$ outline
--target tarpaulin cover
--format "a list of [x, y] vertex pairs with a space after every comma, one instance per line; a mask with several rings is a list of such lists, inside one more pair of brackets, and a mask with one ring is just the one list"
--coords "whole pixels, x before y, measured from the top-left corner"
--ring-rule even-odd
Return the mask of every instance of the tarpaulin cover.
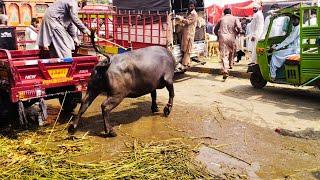
[[145, 10], [150, 11], [148, 10], [155, 11], [168, 11], [170, 8], [170, 0], [147, 0], [149, 1], [143, 0], [113, 0], [113, 5], [117, 7], [118, 9], [137, 10]]
[[249, 0], [244, 2], [238, 3], [228, 4], [223, 7], [214, 4], [208, 7], [206, 7], [206, 10], [208, 14], [208, 21], [212, 23], [217, 23], [221, 17], [223, 13], [223, 9], [227, 7], [228, 7], [232, 10], [232, 14], [235, 16], [244, 17], [252, 16], [253, 15], [253, 11], [251, 5], [253, 1], [251, 0]]
[[247, 17], [253, 15], [253, 2], [251, 1], [245, 1], [247, 2], [238, 3], [227, 5], [226, 6], [230, 8], [231, 8], [232, 12], [232, 13], [234, 16]]

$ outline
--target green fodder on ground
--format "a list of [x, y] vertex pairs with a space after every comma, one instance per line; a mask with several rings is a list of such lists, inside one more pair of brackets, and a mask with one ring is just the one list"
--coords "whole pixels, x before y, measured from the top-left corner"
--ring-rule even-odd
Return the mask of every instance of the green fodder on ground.
[[78, 157], [93, 151], [87, 139], [83, 138], [72, 140], [62, 131], [56, 130], [52, 135], [48, 141], [49, 131], [26, 132], [18, 134], [18, 139], [9, 139], [5, 137], [0, 137], [0, 179], [81, 179], [129, 179], [133, 178], [138, 179], [212, 179], [218, 177], [205, 169], [202, 165], [195, 161], [193, 148], [179, 140], [175, 139], [170, 140], [146, 143], [141, 143], [136, 140], [128, 145], [128, 151], [120, 152], [117, 157], [111, 160], [97, 163], [82, 163], [72, 160]]

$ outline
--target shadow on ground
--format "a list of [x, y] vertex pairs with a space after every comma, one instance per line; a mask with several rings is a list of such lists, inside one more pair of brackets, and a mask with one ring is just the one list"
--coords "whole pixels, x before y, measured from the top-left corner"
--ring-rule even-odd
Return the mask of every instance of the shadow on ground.
[[201, 76], [194, 74], [178, 73], [180, 74], [175, 74], [174, 79], [174, 83], [178, 83], [186, 81], [192, 79], [201, 79], [208, 80], [208, 76], [213, 77], [215, 78], [210, 80], [219, 82], [223, 82], [225, 80], [223, 80], [221, 75], [208, 74], [205, 76]]
[[[124, 109], [122, 105], [119, 109], [116, 109], [110, 113], [110, 121], [113, 126], [117, 126], [123, 124], [129, 124], [137, 121], [143, 117], [158, 116], [163, 116], [161, 107], [163, 106], [159, 106], [159, 112], [157, 113], [152, 113], [151, 110], [151, 102], [149, 101], [139, 101], [137, 102], [130, 103], [130, 107], [125, 108]], [[99, 113], [99, 114], [91, 116], [83, 117], [81, 119], [79, 123], [79, 131], [85, 132], [89, 131], [92, 132], [91, 135], [97, 135], [98, 132], [100, 132], [104, 131], [104, 124], [102, 116], [100, 112]], [[159, 102], [158, 105], [160, 105]]]
[[[299, 119], [304, 118], [302, 119], [311, 120], [320, 120], [314, 118], [318, 116], [316, 114], [320, 114], [320, 107], [318, 106], [320, 101], [320, 91], [312, 89], [291, 88], [287, 87], [271, 86], [267, 86], [262, 89], [255, 89], [248, 85], [241, 85], [234, 87], [222, 92], [223, 95], [239, 99], [247, 100], [249, 101], [253, 100], [257, 100], [263, 102], [272, 104], [284, 110], [283, 112], [277, 112], [278, 115], [287, 116], [293, 116]], [[288, 112], [288, 110], [293, 110], [293, 112]]]

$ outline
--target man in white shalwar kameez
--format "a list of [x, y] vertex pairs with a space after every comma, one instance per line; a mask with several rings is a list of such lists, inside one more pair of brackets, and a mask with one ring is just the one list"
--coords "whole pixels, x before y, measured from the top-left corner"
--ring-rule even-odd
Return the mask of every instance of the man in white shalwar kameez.
[[89, 35], [91, 33], [88, 29], [81, 21], [78, 17], [78, 5], [77, 0], [57, 0], [47, 9], [43, 18], [38, 37], [37, 44], [44, 49], [50, 49], [50, 57], [68, 58], [72, 58], [72, 52], [75, 48], [75, 43], [79, 44], [79, 42], [76, 31], [76, 27], [85, 34]]
[[[281, 43], [273, 47], [272, 46], [272, 50], [276, 50], [275, 51], [272, 56], [272, 58], [270, 64], [270, 75], [273, 82], [276, 78], [276, 73], [277, 69], [281, 67], [284, 63], [287, 57], [291, 55], [298, 54], [300, 54], [300, 34], [299, 17], [295, 16], [292, 16], [292, 22], [293, 26], [292, 31], [288, 37]], [[286, 49], [282, 49], [286, 47], [288, 47]]]
[[246, 50], [251, 53], [252, 53], [252, 44], [251, 40], [252, 30], [251, 26], [252, 26], [251, 22], [249, 22], [246, 27], [245, 40], [246, 38]]
[[251, 63], [249, 64], [256, 64], [257, 60], [257, 58], [256, 47], [258, 42], [261, 38], [263, 32], [264, 24], [264, 19], [262, 11], [259, 9], [261, 8], [260, 4], [255, 2], [253, 5], [253, 11], [254, 13], [253, 18], [251, 22], [251, 27], [252, 33], [251, 38], [252, 50]]

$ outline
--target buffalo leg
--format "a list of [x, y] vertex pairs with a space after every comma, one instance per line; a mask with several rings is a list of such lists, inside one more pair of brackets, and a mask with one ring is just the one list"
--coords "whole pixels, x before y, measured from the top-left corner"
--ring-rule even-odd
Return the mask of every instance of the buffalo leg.
[[158, 108], [156, 100], [157, 96], [156, 90], [155, 90], [151, 92], [152, 102], [151, 109], [153, 114], [154, 113], [159, 111]]
[[106, 136], [113, 137], [117, 136], [116, 135], [116, 134], [112, 127], [110, 123], [110, 112], [117, 106], [118, 106], [123, 99], [122, 97], [116, 97], [110, 96], [101, 104], [102, 114], [104, 121], [104, 127]]
[[80, 119], [84, 112], [86, 111], [93, 101], [98, 95], [98, 93], [94, 92], [90, 92], [88, 91], [83, 99], [82, 99], [80, 108], [76, 117], [74, 121], [70, 125], [68, 129], [68, 131], [70, 134], [74, 134], [78, 125]]
[[167, 116], [170, 114], [173, 104], [174, 93], [174, 89], [173, 84], [172, 82], [168, 82], [170, 83], [166, 83], [166, 87], [169, 92], [169, 100], [167, 105], [165, 106], [164, 111], [164, 115]]

